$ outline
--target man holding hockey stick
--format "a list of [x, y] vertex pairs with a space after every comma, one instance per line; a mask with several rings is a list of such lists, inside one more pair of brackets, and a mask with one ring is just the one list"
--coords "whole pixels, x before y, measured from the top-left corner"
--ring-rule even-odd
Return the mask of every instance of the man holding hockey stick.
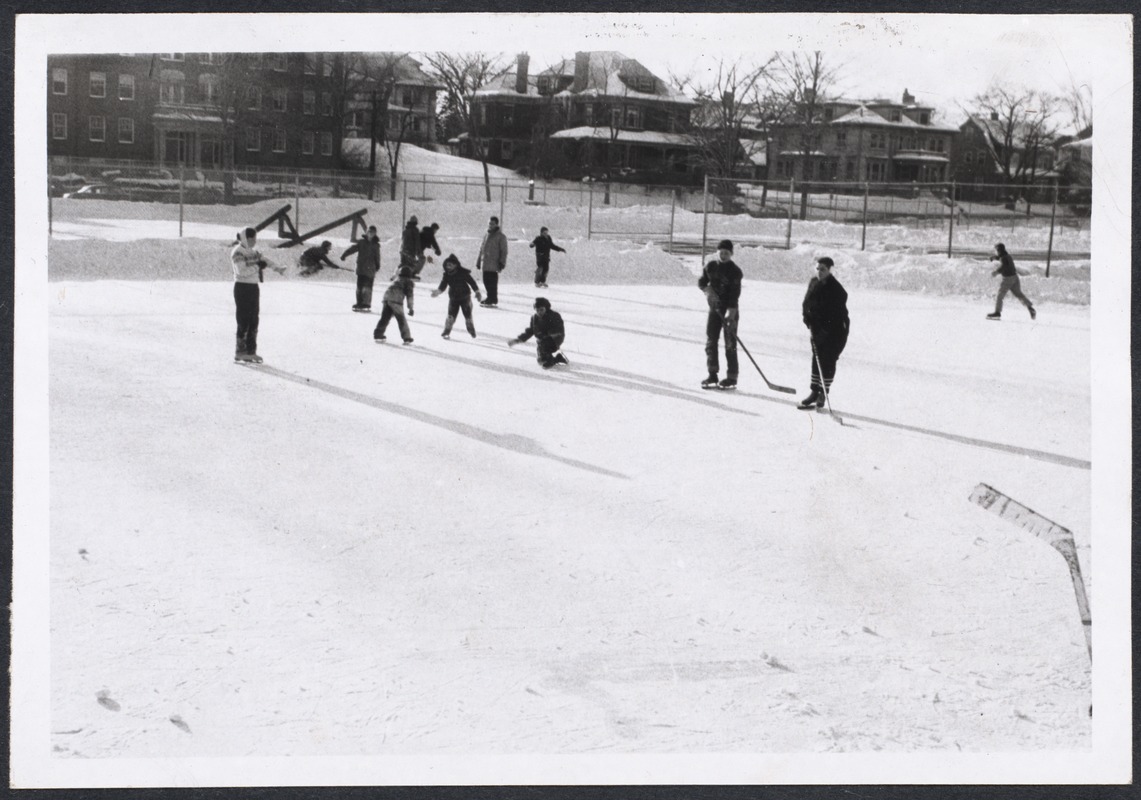
[[846, 304], [847, 292], [832, 274], [833, 260], [828, 257], [817, 258], [816, 270], [817, 275], [811, 278], [802, 305], [802, 315], [804, 323], [809, 329], [813, 354], [811, 369], [810, 394], [798, 404], [800, 410], [823, 409], [829, 402], [828, 398], [835, 374], [837, 362], [846, 345], [850, 327], [850, 320]]
[[[708, 377], [700, 383], [704, 389], [735, 389], [739, 370], [737, 352], [737, 330], [739, 319], [738, 303], [742, 285], [743, 274], [740, 268], [732, 261], [733, 243], [727, 239], [719, 242], [717, 250], [718, 258], [707, 263], [698, 282], [699, 288], [705, 293], [709, 309], [706, 325], [706, 354]], [[727, 377], [718, 382], [719, 362], [717, 344], [723, 330]]]

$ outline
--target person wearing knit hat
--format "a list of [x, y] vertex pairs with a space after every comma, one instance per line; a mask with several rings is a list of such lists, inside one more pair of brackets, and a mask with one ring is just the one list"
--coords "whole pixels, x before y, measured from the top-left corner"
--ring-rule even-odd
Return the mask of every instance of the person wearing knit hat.
[[473, 290], [477, 301], [482, 299], [480, 291], [470, 271], [463, 267], [455, 254], [450, 254], [443, 262], [443, 276], [437, 289], [431, 292], [431, 297], [437, 297], [447, 289], [449, 301], [444, 329], [441, 335], [443, 339], [450, 339], [450, 333], [458, 315], [462, 310], [467, 330], [472, 338], [477, 337], [472, 315], [472, 294]]
[[831, 272], [835, 262], [829, 257], [821, 257], [816, 260], [816, 276], [811, 278], [802, 305], [802, 318], [810, 333], [810, 343], [813, 353], [810, 375], [810, 394], [799, 403], [798, 408], [805, 410], [825, 408], [834, 378], [838, 359], [845, 348], [850, 328], [850, 320], [846, 304], [847, 292]]
[[268, 267], [281, 274], [285, 274], [285, 268], [269, 261], [257, 248], [257, 230], [248, 226], [238, 233], [237, 242], [231, 250], [230, 257], [234, 278], [233, 293], [237, 323], [236, 334], [235, 362], [262, 363], [262, 359], [257, 353], [257, 339], [260, 309], [260, 284], [263, 279], [263, 270]]
[[406, 265], [399, 268], [397, 277], [388, 288], [383, 297], [383, 305], [380, 318], [374, 332], [375, 342], [386, 342], [385, 331], [390, 320], [395, 317], [404, 344], [409, 345], [414, 342], [404, 312], [404, 303], [407, 299], [408, 316], [414, 316], [414, 287], [412, 267]]
[[508, 346], [513, 347], [534, 336], [536, 340], [538, 363], [546, 370], [558, 365], [568, 365], [569, 361], [561, 351], [561, 346], [565, 338], [565, 329], [564, 322], [560, 314], [552, 310], [550, 301], [544, 297], [536, 297], [533, 306], [534, 313], [527, 328], [518, 336], [507, 341]]
[[1022, 302], [1026, 307], [1032, 320], [1036, 319], [1036, 311], [1032, 303], [1021, 291], [1019, 274], [1012, 258], [1007, 251], [1003, 243], [996, 243], [994, 247], [994, 253], [989, 260], [1000, 262], [998, 267], [992, 271], [992, 277], [1000, 274], [1002, 278], [996, 300], [995, 309], [993, 313], [987, 315], [987, 319], [997, 320], [1001, 318], [1004, 297], [1009, 292]]
[[[737, 334], [739, 319], [738, 302], [742, 286], [743, 272], [732, 260], [733, 244], [729, 239], [725, 239], [718, 243], [717, 258], [706, 263], [697, 286], [705, 293], [709, 310], [706, 323], [706, 362], [708, 377], [700, 383], [704, 389], [732, 389], [736, 387], [738, 375]], [[723, 330], [727, 377], [718, 382], [719, 364], [718, 343]]]

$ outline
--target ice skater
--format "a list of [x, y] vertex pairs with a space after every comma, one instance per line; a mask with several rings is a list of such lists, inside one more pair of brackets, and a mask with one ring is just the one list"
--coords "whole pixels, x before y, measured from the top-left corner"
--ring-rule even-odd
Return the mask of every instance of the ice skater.
[[438, 223], [433, 222], [431, 225], [425, 226], [420, 230], [416, 262], [414, 266], [414, 278], [418, 279], [426, 263], [433, 263], [432, 257], [425, 254], [430, 247], [437, 256], [441, 255], [441, 250], [435, 236], [436, 232], [440, 227]]
[[238, 233], [238, 242], [232, 249], [230, 255], [234, 278], [233, 294], [236, 308], [236, 337], [235, 362], [263, 363], [263, 359], [257, 353], [257, 338], [260, 310], [260, 283], [263, 279], [263, 270], [268, 267], [283, 275], [287, 272], [284, 267], [271, 262], [256, 248], [257, 230], [248, 227]]
[[994, 312], [987, 315], [987, 319], [997, 320], [1001, 318], [1004, 297], [1009, 292], [1022, 302], [1026, 307], [1032, 320], [1036, 319], [1036, 311], [1032, 303], [1021, 291], [1019, 274], [1013, 259], [1006, 250], [1004, 243], [996, 243], [994, 247], [994, 253], [989, 260], [1000, 262], [998, 267], [992, 271], [992, 277], [998, 274], [1002, 276], [996, 300]]
[[401, 240], [398, 271], [402, 267], [406, 266], [412, 269], [413, 279], [418, 280], [416, 266], [422, 255], [422, 250], [420, 246], [420, 232], [417, 215], [411, 215], [402, 231]]
[[380, 267], [381, 251], [376, 226], [369, 226], [365, 236], [350, 246], [340, 257], [342, 261], [351, 254], [356, 254], [356, 271], [357, 277], [356, 302], [351, 309], [355, 312], [369, 312], [371, 308], [371, 302], [375, 277]]
[[390, 320], [395, 317], [404, 345], [410, 345], [414, 341], [403, 309], [406, 300], [408, 309], [407, 316], [414, 316], [414, 284], [411, 266], [401, 266], [396, 278], [387, 289], [383, 297], [383, 305], [380, 318], [374, 330], [374, 339], [377, 343], [386, 341], [385, 331]]
[[[717, 248], [718, 258], [707, 263], [698, 282], [699, 288], [705, 293], [709, 309], [706, 326], [706, 358], [708, 377], [700, 383], [704, 389], [732, 389], [736, 387], [739, 370], [737, 350], [737, 332], [739, 320], [738, 304], [742, 286], [743, 272], [732, 260], [733, 244], [729, 239], [720, 240]], [[727, 375], [724, 380], [718, 381], [719, 366], [718, 341], [723, 330]]]
[[570, 362], [560, 350], [565, 337], [565, 329], [563, 320], [560, 314], [552, 310], [549, 300], [544, 297], [537, 297], [533, 305], [534, 313], [526, 330], [516, 337], [507, 341], [511, 348], [535, 336], [537, 348], [537, 361], [545, 370], [560, 364], [566, 365]]
[[813, 351], [810, 384], [810, 394], [797, 405], [801, 410], [820, 409], [826, 405], [834, 378], [838, 359], [845, 348], [849, 333], [850, 321], [847, 306], [847, 292], [831, 272], [835, 262], [829, 257], [817, 258], [816, 269], [817, 275], [810, 279], [807, 291], [802, 304], [803, 321], [810, 333], [810, 341]]
[[303, 252], [298, 261], [301, 277], [307, 277], [317, 273], [326, 265], [336, 270], [337, 266], [327, 257], [332, 247], [332, 242], [325, 240], [320, 245], [308, 248]]
[[529, 247], [535, 249], [536, 260], [535, 283], [535, 288], [547, 288], [546, 280], [549, 270], [551, 250], [564, 253], [567, 251], [555, 244], [550, 235], [547, 227], [541, 227], [539, 235], [530, 243]]
[[473, 290], [477, 301], [482, 299], [478, 286], [469, 270], [463, 267], [455, 254], [450, 254], [443, 262], [444, 273], [438, 288], [430, 293], [433, 298], [448, 290], [449, 301], [442, 338], [449, 339], [457, 315], [462, 311], [468, 333], [472, 338], [476, 338], [476, 331], [473, 320], [472, 292]]
[[476, 263], [476, 269], [482, 271], [486, 297], [479, 305], [494, 308], [498, 306], [498, 281], [499, 273], [505, 268], [508, 250], [508, 243], [506, 237], [500, 229], [498, 217], [492, 216], [489, 220], [488, 229], [481, 243]]

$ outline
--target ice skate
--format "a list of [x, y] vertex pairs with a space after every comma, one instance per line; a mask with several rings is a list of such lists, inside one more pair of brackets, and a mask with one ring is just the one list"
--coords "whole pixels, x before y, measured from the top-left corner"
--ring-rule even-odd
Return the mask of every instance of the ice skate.
[[1002, 315], [998, 312], [993, 312], [985, 316], [989, 320], [1000, 320]]
[[556, 364], [569, 365], [569, 361], [564, 354], [560, 350], [553, 355], [553, 363]]
[[707, 378], [702, 381], [701, 385], [703, 389], [713, 389], [718, 387], [718, 376], [715, 374], [710, 374]]
[[797, 407], [801, 410], [809, 410], [823, 406], [824, 402], [823, 396], [819, 389], [812, 388], [810, 394], [800, 401]]
[[1028, 309], [1031, 319], [1034, 320], [1036, 319], [1036, 311], [1034, 307], [1029, 305]]
[[410, 338], [408, 339], [403, 340], [403, 345], [407, 346], [413, 344], [413, 339]]
[[718, 387], [724, 390], [729, 390], [736, 389], [737, 383], [737, 379], [734, 377], [728, 377], [719, 382]]
[[380, 335], [374, 335], [374, 342], [381, 343], [386, 342], [386, 336], [382, 334]]

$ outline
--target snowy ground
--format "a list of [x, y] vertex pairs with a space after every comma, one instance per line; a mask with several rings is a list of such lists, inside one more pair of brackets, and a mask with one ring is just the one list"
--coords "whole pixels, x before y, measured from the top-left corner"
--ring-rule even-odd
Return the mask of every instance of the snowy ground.
[[[107, 244], [91, 240], [94, 219], [56, 228], [48, 288], [50, 468], [50, 746], [59, 776], [90, 763], [103, 782], [114, 765], [206, 758], [191, 773], [157, 783], [241, 783], [257, 771], [222, 757], [376, 756], [356, 773], [369, 782], [480, 782], [470, 775], [549, 781], [814, 780], [781, 757], [868, 754], [967, 757], [983, 776], [998, 757], [1092, 751], [1090, 664], [1065, 562], [1047, 545], [967, 500], [984, 481], [1073, 531], [1091, 600], [1098, 603], [1091, 556], [1091, 316], [1075, 297], [1043, 302], [1035, 323], [1014, 302], [1001, 324], [982, 319], [990, 304], [938, 286], [928, 295], [876, 289], [871, 278], [851, 290], [852, 335], [832, 397], [846, 424], [793, 407], [807, 386], [810, 353], [798, 312], [804, 284], [759, 280], [746, 251], [741, 337], [770, 380], [797, 388], [796, 396], [769, 391], [744, 355], [738, 392], [702, 392], [704, 304], [688, 266], [634, 242], [581, 243], [577, 262], [555, 254], [549, 298], [567, 321], [570, 367], [544, 373], [530, 347], [506, 348], [530, 314], [529, 252], [518, 254], [497, 310], [476, 309], [477, 338], [439, 339], [446, 301], [428, 297], [438, 263], [418, 289], [412, 348], [372, 342], [377, 316], [351, 314], [351, 275], [268, 277], [262, 291], [261, 368], [231, 364], [233, 305], [222, 240], [233, 225], [195, 231], [202, 239], [158, 244], [151, 223], [105, 224]], [[962, 761], [924, 762], [914, 780], [961, 780]], [[670, 756], [645, 773], [645, 762], [546, 762], [535, 757]], [[633, 261], [657, 276], [649, 286], [613, 282]], [[850, 762], [824, 762], [831, 782], [864, 774]], [[836, 272], [878, 271], [853, 252]], [[877, 780], [907, 775], [894, 759]], [[1036, 781], [1059, 765], [1034, 760]]]

